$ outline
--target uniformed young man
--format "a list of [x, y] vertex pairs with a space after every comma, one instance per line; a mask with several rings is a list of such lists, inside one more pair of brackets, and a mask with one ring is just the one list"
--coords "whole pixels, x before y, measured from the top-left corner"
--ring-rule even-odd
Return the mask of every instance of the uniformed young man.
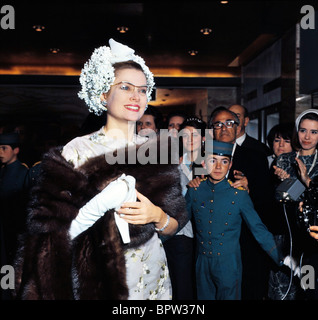
[[15, 253], [18, 235], [23, 232], [26, 214], [26, 205], [28, 197], [28, 189], [27, 181], [28, 167], [20, 162], [18, 158], [19, 150], [19, 137], [17, 133], [4, 133], [0, 135], [0, 219], [2, 226], [4, 242], [7, 256], [7, 263], [12, 265]]
[[233, 144], [209, 139], [206, 143], [206, 153], [204, 166], [208, 174], [206, 179], [196, 188], [189, 188], [186, 197], [189, 212], [192, 214], [195, 225], [197, 254], [196, 269], [197, 296], [199, 300], [241, 300], [242, 263], [239, 238], [240, 237], [242, 218], [246, 222], [254, 237], [262, 247], [278, 265], [282, 265], [282, 258], [277, 249], [273, 236], [262, 222], [254, 208], [248, 192], [242, 188], [236, 189], [231, 186], [231, 181], [226, 176], [232, 164], [231, 159]]

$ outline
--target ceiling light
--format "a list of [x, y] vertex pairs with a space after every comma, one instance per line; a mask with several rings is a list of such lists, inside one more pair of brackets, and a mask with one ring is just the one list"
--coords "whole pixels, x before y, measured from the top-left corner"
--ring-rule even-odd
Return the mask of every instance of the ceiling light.
[[44, 26], [40, 25], [34, 25], [33, 28], [35, 31], [40, 32], [44, 30], [46, 28]]
[[128, 27], [122, 26], [120, 27], [118, 27], [117, 30], [121, 33], [125, 33], [130, 29]]
[[299, 101], [301, 101], [307, 98], [311, 98], [311, 96], [309, 95], [300, 95], [300, 96], [296, 98], [297, 103]]
[[198, 54], [198, 51], [194, 50], [191, 50], [187, 52], [192, 56], [194, 56]]
[[51, 53], [56, 54], [61, 50], [57, 48], [51, 48], [50, 51]]
[[221, 4], [228, 4], [229, 1], [220, 1]]
[[204, 28], [199, 31], [204, 35], [209, 35], [212, 31], [212, 29], [208, 28]]

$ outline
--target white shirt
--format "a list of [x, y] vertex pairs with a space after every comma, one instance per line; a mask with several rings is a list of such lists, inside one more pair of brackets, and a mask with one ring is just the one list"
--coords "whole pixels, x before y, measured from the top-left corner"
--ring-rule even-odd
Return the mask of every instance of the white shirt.
[[242, 136], [236, 139], [236, 142], [240, 147], [244, 141], [246, 137], [246, 133], [245, 132]]

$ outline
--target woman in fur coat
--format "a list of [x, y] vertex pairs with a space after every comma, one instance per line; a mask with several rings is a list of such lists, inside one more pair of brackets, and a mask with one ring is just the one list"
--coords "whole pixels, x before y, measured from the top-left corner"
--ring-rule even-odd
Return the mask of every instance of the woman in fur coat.
[[16, 261], [16, 281], [15, 296], [19, 299], [170, 299], [172, 294], [168, 268], [165, 254], [160, 237], [173, 235], [184, 226], [188, 219], [184, 200], [181, 192], [178, 162], [162, 164], [158, 163], [162, 155], [169, 147], [169, 143], [162, 147], [161, 141], [146, 142], [146, 138], [135, 135], [135, 123], [144, 113], [154, 85], [153, 76], [144, 62], [132, 49], [110, 39], [110, 47], [101, 47], [95, 50], [89, 61], [85, 64], [80, 77], [82, 88], [78, 96], [84, 99], [91, 111], [100, 114], [107, 109], [107, 123], [95, 133], [76, 138], [63, 147], [50, 150], [43, 158], [41, 175], [39, 183], [33, 190], [33, 195], [29, 210], [28, 229], [21, 242]]

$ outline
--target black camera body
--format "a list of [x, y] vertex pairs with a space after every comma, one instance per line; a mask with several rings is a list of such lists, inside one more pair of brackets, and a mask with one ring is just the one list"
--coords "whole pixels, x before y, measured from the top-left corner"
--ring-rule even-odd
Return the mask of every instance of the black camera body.
[[309, 188], [305, 191], [303, 195], [303, 199], [302, 212], [298, 209], [298, 217], [300, 225], [307, 231], [309, 231], [309, 227], [314, 225], [318, 225], [318, 184], [312, 183], [311, 183]]
[[281, 202], [284, 202], [297, 201], [301, 195], [302, 195], [306, 188], [305, 187], [300, 181], [300, 180], [293, 178], [289, 178], [280, 183], [276, 189], [275, 194], [276, 199]]

